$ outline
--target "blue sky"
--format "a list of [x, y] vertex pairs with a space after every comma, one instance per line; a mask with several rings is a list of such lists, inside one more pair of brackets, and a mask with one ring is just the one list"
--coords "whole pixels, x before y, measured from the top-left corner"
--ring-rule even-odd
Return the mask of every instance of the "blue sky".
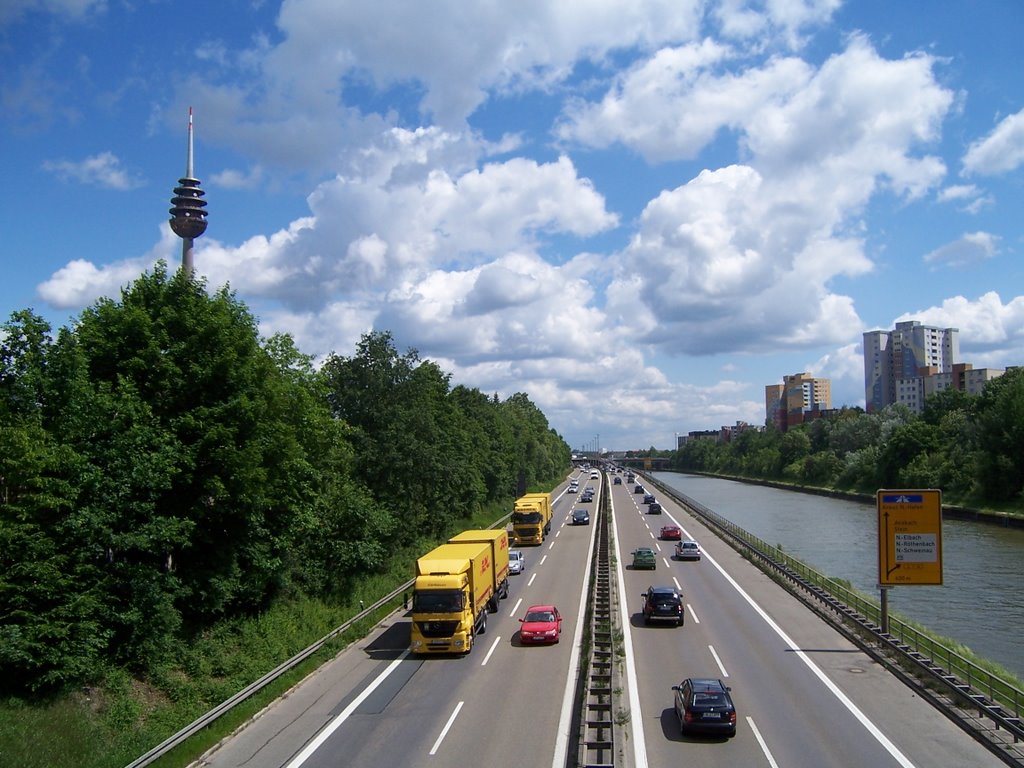
[[228, 0], [188, 4], [159, 0], [8, 0], [0, 4], [0, 100], [4, 178], [0, 207], [5, 252], [0, 293], [2, 316], [30, 307], [59, 328], [101, 297], [111, 297], [161, 259], [177, 267], [182, 247], [167, 225], [171, 192], [184, 171], [188, 109], [195, 114], [195, 169], [209, 204], [209, 229], [196, 243], [196, 269], [213, 290], [228, 283], [260, 319], [262, 333], [289, 332], [309, 355], [351, 354], [361, 335], [376, 327], [441, 365], [456, 382], [503, 396], [525, 391], [572, 447], [669, 448], [676, 433], [764, 420], [764, 387], [801, 370], [832, 379], [833, 405], [864, 405], [861, 334], [910, 319], [960, 330], [961, 358], [980, 368], [1024, 363], [1024, 269], [1021, 265], [1024, 144], [1024, 4], [1014, 0], [907, 2], [788, 0], [515, 2], [288, 0]]

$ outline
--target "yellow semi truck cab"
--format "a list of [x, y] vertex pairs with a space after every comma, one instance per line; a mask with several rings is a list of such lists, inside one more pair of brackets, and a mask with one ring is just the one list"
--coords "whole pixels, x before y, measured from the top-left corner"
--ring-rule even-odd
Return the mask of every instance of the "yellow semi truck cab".
[[487, 612], [493, 597], [496, 610], [496, 593], [495, 567], [491, 544], [485, 542], [443, 544], [417, 560], [417, 574], [414, 585], [410, 647], [414, 653], [468, 653], [472, 648], [475, 636], [486, 632]]
[[511, 518], [514, 540], [516, 545], [538, 545], [543, 543], [545, 537], [550, 531], [552, 515], [550, 493], [532, 493], [523, 496], [516, 500]]

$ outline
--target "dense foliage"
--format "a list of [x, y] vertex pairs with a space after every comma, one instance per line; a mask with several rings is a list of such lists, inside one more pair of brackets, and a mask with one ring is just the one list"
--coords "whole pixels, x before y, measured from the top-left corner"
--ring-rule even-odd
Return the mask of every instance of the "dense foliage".
[[124, 290], [119, 301], [102, 300], [53, 337], [49, 325], [30, 311], [15, 312], [0, 333], [0, 689], [9, 692], [52, 690], [86, 681], [98, 665], [114, 663], [141, 672], [165, 661], [172, 648], [226, 617], [257, 613], [275, 601], [297, 594], [340, 599], [354, 576], [384, 569], [398, 535], [408, 541], [434, 538], [484, 503], [514, 497], [520, 476], [533, 484], [554, 482], [569, 465], [570, 450], [524, 393], [503, 400], [450, 384], [448, 375], [412, 351], [400, 356], [387, 332], [368, 334], [351, 358], [332, 356], [320, 370], [284, 335], [262, 340], [250, 312], [226, 289], [209, 296], [204, 285], [161, 267]]
[[702, 471], [867, 493], [883, 488], [940, 488], [947, 498], [985, 505], [1018, 506], [1024, 498], [1024, 369], [1013, 368], [990, 382], [979, 396], [973, 398], [958, 390], [946, 390], [928, 398], [920, 416], [901, 406], [891, 406], [878, 413], [866, 413], [859, 409], [845, 409], [836, 416], [803, 424], [782, 433], [774, 429], [742, 431], [729, 443], [701, 439], [690, 441], [675, 455], [673, 468], [683, 471]]

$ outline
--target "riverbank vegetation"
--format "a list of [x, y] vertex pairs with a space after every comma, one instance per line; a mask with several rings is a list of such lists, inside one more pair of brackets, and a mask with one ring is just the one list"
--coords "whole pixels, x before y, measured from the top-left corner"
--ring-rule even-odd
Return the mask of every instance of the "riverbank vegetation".
[[415, 556], [472, 521], [496, 520], [521, 488], [551, 488], [570, 465], [570, 449], [523, 392], [503, 399], [451, 383], [449, 374], [411, 349], [400, 354], [388, 332], [367, 333], [350, 357], [332, 354], [318, 366], [286, 336], [259, 337], [255, 318], [226, 288], [216, 292], [161, 265], [123, 291], [119, 300], [101, 300], [57, 333], [29, 310], [14, 313], [0, 332], [0, 698], [0, 762], [23, 765], [122, 765], [142, 751], [351, 616], [360, 599], [370, 602], [410, 577]]
[[928, 398], [919, 416], [903, 406], [895, 405], [873, 414], [858, 408], [843, 409], [836, 415], [800, 424], [782, 432], [772, 427], [739, 431], [729, 443], [708, 439], [690, 440], [671, 457], [673, 470], [700, 472], [872, 495], [880, 488], [941, 488], [944, 503], [1024, 517], [1024, 368], [1014, 368], [989, 383], [979, 396], [970, 396], [959, 390], [948, 389]]

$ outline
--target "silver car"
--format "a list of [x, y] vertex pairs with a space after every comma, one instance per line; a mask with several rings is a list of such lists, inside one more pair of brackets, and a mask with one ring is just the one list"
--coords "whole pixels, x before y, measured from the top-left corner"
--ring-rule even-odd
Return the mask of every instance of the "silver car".
[[523, 553], [518, 550], [509, 550], [509, 574], [521, 574], [525, 567], [525, 558]]
[[681, 540], [676, 544], [675, 551], [675, 556], [677, 559], [688, 560], [688, 559], [697, 560], [701, 560], [701, 550], [699, 545], [696, 541], [690, 540]]

